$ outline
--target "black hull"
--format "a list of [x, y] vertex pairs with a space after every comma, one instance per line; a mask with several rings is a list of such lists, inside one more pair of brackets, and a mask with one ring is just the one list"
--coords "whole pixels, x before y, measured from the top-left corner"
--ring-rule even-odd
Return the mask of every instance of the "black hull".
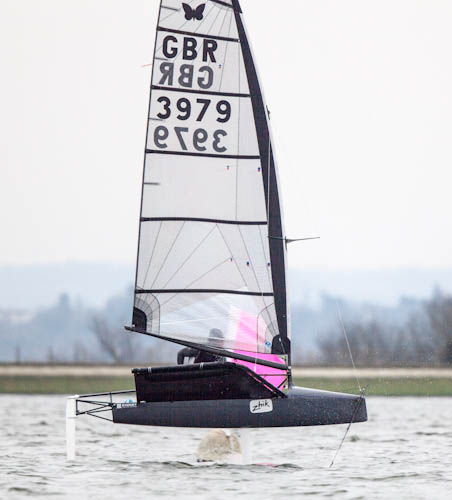
[[286, 397], [260, 400], [261, 402], [251, 399], [205, 400], [142, 403], [132, 406], [119, 405], [113, 408], [113, 421], [117, 423], [139, 425], [178, 427], [213, 428], [247, 428], [309, 426], [339, 424], [344, 424], [352, 422], [362, 422], [367, 420], [367, 415], [365, 399], [359, 396], [304, 388], [292, 387]]

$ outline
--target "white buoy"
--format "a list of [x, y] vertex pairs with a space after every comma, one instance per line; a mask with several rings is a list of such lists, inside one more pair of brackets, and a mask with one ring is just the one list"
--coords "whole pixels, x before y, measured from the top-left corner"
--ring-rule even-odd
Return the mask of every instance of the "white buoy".
[[67, 460], [75, 460], [76, 422], [77, 415], [76, 414], [76, 401], [79, 396], [76, 395], [68, 397], [66, 405], [66, 442]]

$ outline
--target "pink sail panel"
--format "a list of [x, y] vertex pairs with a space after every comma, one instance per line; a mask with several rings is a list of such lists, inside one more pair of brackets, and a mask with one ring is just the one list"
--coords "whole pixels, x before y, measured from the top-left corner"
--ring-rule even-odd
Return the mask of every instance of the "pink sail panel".
[[[265, 338], [256, 331], [257, 327], [257, 318], [244, 311], [240, 311], [238, 320], [236, 325], [235, 340], [236, 347], [233, 352], [250, 356], [250, 352], [241, 350], [237, 347], [245, 344], [248, 345], [254, 342], [256, 346], [265, 344]], [[230, 361], [244, 366], [250, 369], [270, 383], [281, 390], [283, 390], [287, 380], [287, 373], [286, 371], [250, 362], [235, 359], [231, 359]], [[285, 364], [284, 357], [274, 354], [255, 352], [254, 356], [258, 359]]]

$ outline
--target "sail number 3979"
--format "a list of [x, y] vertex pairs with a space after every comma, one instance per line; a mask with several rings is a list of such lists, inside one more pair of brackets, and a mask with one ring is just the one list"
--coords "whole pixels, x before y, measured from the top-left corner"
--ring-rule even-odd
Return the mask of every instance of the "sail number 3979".
[[[230, 102], [223, 100], [218, 101], [215, 105], [211, 106], [212, 99], [199, 98], [192, 102], [191, 100], [185, 97], [173, 100], [166, 96], [161, 96], [156, 100], [161, 106], [160, 112], [156, 115], [159, 120], [167, 120], [172, 118], [182, 122], [186, 121], [190, 119], [199, 122], [204, 122], [206, 118], [212, 119], [221, 124], [229, 122], [231, 118], [232, 111]], [[217, 153], [223, 153], [228, 150], [221, 140], [227, 136], [226, 130], [219, 129], [209, 133], [205, 128], [196, 128], [194, 131], [187, 127], [169, 127], [162, 125], [154, 128], [154, 142], [157, 148], [165, 150], [168, 146], [167, 140], [176, 137], [182, 151], [187, 151], [193, 147], [197, 152], [204, 152], [211, 147]], [[214, 116], [211, 115], [213, 110]]]
[[[196, 129], [192, 135], [187, 127], [174, 127], [174, 132], [183, 151], [188, 151], [187, 141], [192, 142], [193, 146], [196, 151], [203, 152], [207, 150], [206, 144], [209, 140], [209, 134], [205, 129], [201, 128]], [[168, 146], [167, 141], [170, 135], [170, 130], [165, 126], [157, 126], [154, 131], [154, 142], [157, 147], [161, 149], [166, 149]], [[220, 143], [227, 134], [223, 129], [214, 131], [210, 140], [212, 143], [213, 150], [219, 153], [223, 153], [228, 149]]]
[[[194, 107], [188, 98], [181, 98], [177, 100], [176, 105], [178, 112], [176, 119], [184, 121], [190, 119]], [[219, 116], [217, 117], [216, 121], [220, 123], [225, 123], [229, 121], [231, 117], [231, 104], [225, 100], [221, 100], [216, 105], [216, 110]], [[173, 112], [170, 99], [165, 96], [161, 96], [156, 101], [162, 104], [163, 108], [157, 115], [157, 117], [164, 120], [170, 118]], [[196, 121], [201, 122], [205, 116], [211, 104], [211, 100], [199, 98], [200, 99], [196, 99], [196, 104], [200, 105], [197, 113], [195, 113]]]

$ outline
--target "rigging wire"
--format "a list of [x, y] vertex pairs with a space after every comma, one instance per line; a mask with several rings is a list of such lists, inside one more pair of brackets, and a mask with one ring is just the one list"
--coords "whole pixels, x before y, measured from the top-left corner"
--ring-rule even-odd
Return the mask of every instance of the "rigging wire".
[[338, 301], [336, 297], [335, 301], [339, 319], [341, 326], [345, 339], [348, 350], [352, 365], [354, 374], [359, 390], [360, 393], [364, 392], [363, 391], [359, 381], [358, 375], [351, 349], [348, 337], [343, 319], [341, 312], [340, 306]]
[[353, 413], [350, 421], [347, 427], [344, 435], [340, 443], [340, 444], [335, 453], [329, 467], [331, 468], [334, 464], [336, 458], [339, 453], [346, 438], [353, 422], [361, 406], [363, 399], [363, 392], [361, 392], [360, 397], [357, 402], [355, 409]]
[[336, 297], [335, 301], [338, 315], [350, 357], [353, 368], [355, 378], [359, 389], [360, 395], [350, 421], [347, 427], [343, 437], [336, 451], [329, 467], [331, 468], [344, 443], [352, 424], [361, 405], [364, 398], [365, 390], [361, 387], [358, 376], [351, 349], [348, 337], [342, 315], [339, 303]]

